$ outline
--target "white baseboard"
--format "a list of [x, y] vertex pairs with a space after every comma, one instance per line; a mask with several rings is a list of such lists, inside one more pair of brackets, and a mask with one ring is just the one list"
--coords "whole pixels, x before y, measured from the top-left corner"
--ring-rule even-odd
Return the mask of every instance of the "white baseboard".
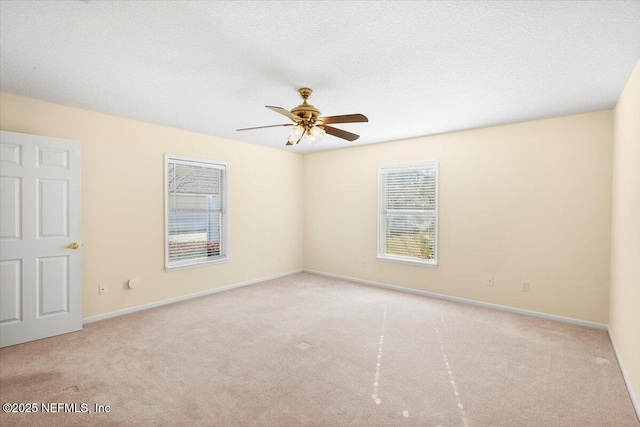
[[629, 394], [629, 396], [636, 412], [639, 422], [640, 420], [640, 405], [638, 399], [633, 390], [631, 381], [628, 375], [623, 362], [619, 355], [614, 339], [609, 328], [607, 328], [609, 337], [619, 366]]
[[260, 278], [216, 288], [177, 297], [155, 302], [122, 309], [94, 316], [91, 316], [83, 319], [83, 324], [86, 324], [136, 312], [178, 302], [234, 289], [266, 281], [283, 277], [302, 272], [302, 269], [296, 270]]
[[458, 302], [510, 312], [521, 314], [583, 326], [598, 329], [607, 330], [607, 325], [600, 323], [571, 318], [545, 313], [485, 302], [453, 296], [394, 285], [345, 276], [313, 270], [305, 269], [306, 272], [349, 281], [399, 291], [446, 300]]

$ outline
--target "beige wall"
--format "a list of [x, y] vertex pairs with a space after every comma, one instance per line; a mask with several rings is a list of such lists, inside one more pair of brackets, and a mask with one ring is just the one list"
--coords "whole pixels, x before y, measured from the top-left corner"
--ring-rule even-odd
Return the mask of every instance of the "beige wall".
[[[613, 115], [611, 110], [312, 154], [304, 156], [185, 131], [82, 110], [4, 93], [0, 97], [0, 129], [78, 140], [83, 144], [83, 259], [84, 317], [89, 316], [303, 268], [302, 247], [305, 268], [597, 322], [608, 323]], [[163, 268], [163, 153], [227, 161], [230, 165], [230, 262], [167, 273]], [[440, 189], [439, 266], [434, 269], [376, 260], [377, 166], [432, 159], [440, 160]], [[134, 276], [141, 280], [137, 290], [127, 290], [125, 282]], [[110, 294], [98, 296], [97, 284], [107, 283]], [[523, 279], [531, 282], [529, 293], [518, 290]], [[495, 276], [495, 287], [486, 287], [485, 278]]]
[[[611, 186], [613, 114], [610, 110], [599, 112], [542, 120], [311, 154], [304, 156], [304, 265], [309, 269], [590, 321], [607, 323], [609, 306]], [[377, 166], [439, 159], [439, 265], [436, 269], [376, 260], [377, 208]], [[520, 291], [520, 283], [530, 280], [530, 293]], [[484, 281], [490, 275], [495, 277], [495, 286], [487, 287]]]
[[[91, 112], [9, 94], [3, 92], [0, 96], [0, 129], [10, 131], [78, 140], [82, 145], [83, 276], [83, 316], [88, 317], [116, 310], [184, 295], [302, 268], [302, 156], [282, 151], [122, 118]], [[225, 161], [229, 163], [230, 262], [170, 272], [164, 272], [164, 153]], [[126, 287], [126, 281], [134, 276], [140, 280], [139, 288], [131, 290]], [[108, 285], [108, 295], [98, 296], [98, 286], [101, 282]]]
[[614, 111], [614, 136], [612, 218], [611, 281], [610, 331], [618, 351], [618, 355], [626, 371], [636, 398], [640, 398], [640, 60], [630, 77]]

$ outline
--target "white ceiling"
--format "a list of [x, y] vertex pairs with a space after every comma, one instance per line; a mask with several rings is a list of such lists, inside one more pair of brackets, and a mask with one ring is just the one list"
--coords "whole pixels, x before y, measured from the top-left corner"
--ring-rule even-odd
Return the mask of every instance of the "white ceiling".
[[[0, 90], [86, 109], [303, 153], [609, 108], [613, 107], [640, 53], [640, 1], [504, 2], [297, 1], [293, 2], [122, 1], [75, 0], [69, 1], [1, 1], [0, 6]], [[284, 127], [236, 133], [236, 128], [285, 123], [287, 119], [263, 107], [270, 104], [290, 109], [301, 102], [295, 90], [303, 85], [315, 89], [310, 101], [326, 115], [364, 113], [370, 123], [335, 125], [362, 136], [352, 144], [328, 135], [314, 147], [304, 140], [297, 147], [284, 147], [288, 132]]]

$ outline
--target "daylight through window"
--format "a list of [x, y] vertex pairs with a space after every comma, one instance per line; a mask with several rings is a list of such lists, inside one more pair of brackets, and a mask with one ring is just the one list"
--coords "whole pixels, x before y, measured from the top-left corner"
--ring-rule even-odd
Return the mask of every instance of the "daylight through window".
[[227, 258], [226, 243], [226, 180], [227, 164], [203, 160], [167, 156], [166, 161], [166, 268], [169, 269], [219, 261]]
[[437, 199], [438, 165], [436, 160], [431, 162], [396, 166], [383, 166], [379, 168], [379, 218], [378, 257], [386, 260], [415, 263], [433, 266], [437, 266]]

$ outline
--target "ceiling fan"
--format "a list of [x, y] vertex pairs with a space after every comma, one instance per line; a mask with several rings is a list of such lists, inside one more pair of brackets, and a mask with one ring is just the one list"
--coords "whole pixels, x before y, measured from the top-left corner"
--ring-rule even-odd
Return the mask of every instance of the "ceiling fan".
[[354, 141], [359, 138], [359, 135], [331, 126], [328, 124], [343, 123], [368, 122], [368, 118], [362, 114], [354, 114], [334, 116], [320, 117], [320, 111], [315, 107], [307, 102], [312, 93], [312, 89], [306, 87], [298, 89], [298, 93], [303, 100], [301, 104], [289, 111], [283, 108], [274, 106], [265, 106], [268, 108], [291, 119], [293, 123], [281, 124], [238, 129], [236, 131], [241, 131], [274, 127], [291, 127], [290, 134], [286, 144], [288, 146], [298, 144], [306, 133], [310, 143], [314, 144], [318, 142], [325, 133], [350, 141]]

